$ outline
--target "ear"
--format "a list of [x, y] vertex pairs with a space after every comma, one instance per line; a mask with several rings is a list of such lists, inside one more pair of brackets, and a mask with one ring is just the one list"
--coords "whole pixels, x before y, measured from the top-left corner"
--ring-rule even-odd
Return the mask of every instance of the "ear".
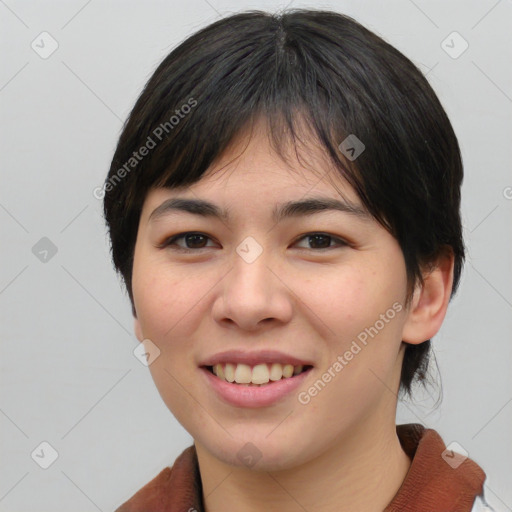
[[408, 316], [402, 331], [402, 340], [407, 343], [418, 344], [432, 338], [439, 330], [445, 317], [451, 294], [453, 282], [454, 258], [453, 250], [449, 249], [441, 254], [431, 268], [424, 275], [424, 284], [416, 286], [409, 308]]

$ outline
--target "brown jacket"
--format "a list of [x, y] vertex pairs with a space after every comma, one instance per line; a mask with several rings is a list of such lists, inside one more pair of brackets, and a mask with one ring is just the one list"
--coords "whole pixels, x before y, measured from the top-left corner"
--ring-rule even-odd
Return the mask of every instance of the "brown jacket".
[[[445, 452], [446, 447], [439, 435], [434, 430], [425, 428], [419, 424], [397, 425], [397, 433], [404, 450], [413, 461], [399, 491], [383, 512], [471, 512], [476, 497], [483, 493], [484, 472], [475, 462], [467, 458], [461, 463], [454, 452]], [[114, 512], [204, 512], [201, 481], [195, 448], [192, 444], [176, 460], [172, 468], [167, 467]]]

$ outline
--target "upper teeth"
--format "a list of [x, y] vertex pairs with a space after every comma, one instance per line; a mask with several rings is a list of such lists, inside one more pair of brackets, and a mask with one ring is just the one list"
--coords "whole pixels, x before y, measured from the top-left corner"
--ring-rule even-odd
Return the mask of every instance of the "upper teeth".
[[213, 366], [213, 373], [220, 378], [229, 382], [235, 382], [241, 384], [265, 384], [270, 381], [275, 381], [279, 380], [283, 377], [288, 378], [303, 372], [303, 365], [294, 366], [290, 364], [283, 365], [279, 363], [274, 363], [267, 365], [266, 363], [258, 364], [252, 367], [246, 364], [237, 364], [228, 363], [224, 364], [217, 364]]

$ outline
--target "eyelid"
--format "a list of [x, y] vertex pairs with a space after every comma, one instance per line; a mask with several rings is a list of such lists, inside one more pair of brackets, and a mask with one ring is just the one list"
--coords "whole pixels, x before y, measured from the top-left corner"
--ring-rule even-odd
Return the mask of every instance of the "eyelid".
[[[185, 232], [179, 233], [166, 238], [160, 243], [159, 243], [154, 246], [160, 249], [164, 249], [169, 246], [177, 240], [183, 238], [188, 235], [200, 235], [205, 237], [210, 240], [215, 241], [213, 237], [203, 232], [191, 231], [187, 231]], [[178, 246], [176, 250], [180, 250], [188, 252], [198, 252], [205, 248], [196, 249], [192, 249]]]
[[294, 240], [293, 245], [302, 240], [315, 235], [320, 235], [328, 237], [334, 242], [338, 242], [338, 246], [333, 246], [325, 248], [317, 249], [310, 249], [304, 248], [305, 250], [309, 250], [315, 252], [320, 252], [334, 249], [347, 246], [352, 246], [352, 244], [345, 239], [330, 233], [318, 231], [319, 232], [313, 231], [314, 232], [309, 232], [299, 236]]
[[[327, 232], [317, 231], [311, 231], [300, 235], [293, 241], [292, 245], [296, 244], [300, 241], [316, 235], [322, 235], [331, 238], [331, 241], [338, 242], [337, 245], [319, 249], [301, 248], [300, 249], [319, 253], [322, 252], [331, 250], [342, 247], [353, 247], [353, 244], [347, 240], [343, 238]], [[158, 249], [164, 249], [168, 247], [177, 240], [183, 238], [188, 235], [200, 235], [205, 237], [209, 240], [216, 242], [214, 238], [204, 232], [188, 231], [167, 237], [163, 242], [155, 245]], [[205, 249], [211, 248], [212, 247], [204, 247], [195, 249], [177, 246], [176, 251], [186, 252], [190, 253], [195, 252], [199, 252]]]

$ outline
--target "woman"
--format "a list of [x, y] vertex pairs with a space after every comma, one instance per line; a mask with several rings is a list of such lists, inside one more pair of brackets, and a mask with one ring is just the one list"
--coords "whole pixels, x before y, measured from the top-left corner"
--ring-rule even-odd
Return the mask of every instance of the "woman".
[[475, 462], [445, 445], [437, 433], [418, 424], [394, 425], [398, 392], [410, 393], [413, 382], [425, 379], [431, 339], [439, 330], [460, 277], [464, 256], [460, 211], [460, 190], [463, 172], [458, 142], [439, 100], [419, 70], [397, 50], [353, 20], [333, 12], [296, 10], [277, 15], [251, 11], [224, 18], [191, 36], [168, 55], [149, 80], [123, 129], [104, 187], [104, 211], [111, 238], [114, 265], [124, 279], [132, 306], [136, 333], [162, 399], [195, 441], [177, 459], [117, 510], [121, 512], [177, 510], [454, 511], [482, 510], [484, 473]]

